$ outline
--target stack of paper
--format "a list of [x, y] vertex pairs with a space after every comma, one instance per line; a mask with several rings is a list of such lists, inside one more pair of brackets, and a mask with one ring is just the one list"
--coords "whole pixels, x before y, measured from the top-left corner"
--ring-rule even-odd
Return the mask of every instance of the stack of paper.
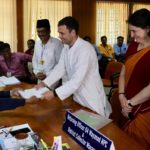
[[105, 117], [101, 116], [97, 114], [92, 113], [84, 110], [79, 110], [73, 113], [73, 114], [82, 121], [89, 125], [90, 126], [98, 130], [99, 129], [101, 128], [112, 121], [112, 120]]
[[23, 98], [28, 99], [32, 97], [33, 96], [38, 97], [36, 98], [41, 98], [42, 97], [42, 93], [43, 94], [48, 91], [49, 91], [49, 89], [45, 87], [43, 88], [38, 89], [34, 88], [28, 89], [23, 91], [19, 91], [20, 94]]
[[0, 79], [0, 83], [4, 85], [9, 85], [20, 84], [21, 83], [17, 78], [13, 76], [11, 77], [1, 76]]

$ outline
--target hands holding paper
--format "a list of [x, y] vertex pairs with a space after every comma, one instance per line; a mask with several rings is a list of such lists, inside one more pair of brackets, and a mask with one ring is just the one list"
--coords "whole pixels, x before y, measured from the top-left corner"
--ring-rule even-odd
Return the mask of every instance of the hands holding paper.
[[26, 99], [26, 104], [33, 104], [40, 100], [40, 99], [35, 96], [31, 96], [33, 97]]
[[44, 73], [40, 72], [36, 74], [36, 78], [40, 80], [44, 80], [46, 77], [46, 75]]
[[41, 82], [38, 84], [34, 86], [36, 87], [34, 88], [39, 89], [43, 87], [45, 87], [47, 86], [43, 83], [45, 82]]
[[48, 91], [44, 93], [42, 97], [42, 99], [48, 100], [48, 101], [54, 98], [54, 94], [53, 91]]
[[21, 88], [14, 88], [16, 89], [12, 89], [10, 92], [10, 95], [13, 97], [17, 96], [21, 96], [20, 95], [19, 91], [23, 91], [23, 89]]

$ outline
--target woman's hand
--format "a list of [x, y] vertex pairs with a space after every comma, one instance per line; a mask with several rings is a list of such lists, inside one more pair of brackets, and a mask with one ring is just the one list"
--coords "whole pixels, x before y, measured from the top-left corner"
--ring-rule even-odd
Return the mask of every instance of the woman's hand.
[[128, 115], [131, 111], [132, 113], [132, 107], [128, 105], [128, 103], [127, 99], [124, 94], [120, 94], [122, 95], [119, 95], [119, 99], [121, 104], [122, 109], [122, 113], [127, 119], [128, 117]]

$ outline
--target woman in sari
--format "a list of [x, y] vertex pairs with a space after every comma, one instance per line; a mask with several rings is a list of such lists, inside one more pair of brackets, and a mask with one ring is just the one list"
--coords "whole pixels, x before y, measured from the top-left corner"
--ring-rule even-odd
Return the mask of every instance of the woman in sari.
[[131, 37], [137, 42], [132, 42], [129, 46], [126, 54], [126, 58], [125, 65], [124, 65], [120, 74], [119, 83], [119, 99], [121, 104], [122, 110], [121, 126], [131, 137], [135, 138], [137, 142], [141, 143], [145, 149], [146, 149], [150, 148], [150, 126], [149, 128], [150, 122], [150, 11], [146, 9], [141, 9], [139, 10], [138, 10], [129, 17], [128, 21], [129, 25], [129, 29], [131, 33]]

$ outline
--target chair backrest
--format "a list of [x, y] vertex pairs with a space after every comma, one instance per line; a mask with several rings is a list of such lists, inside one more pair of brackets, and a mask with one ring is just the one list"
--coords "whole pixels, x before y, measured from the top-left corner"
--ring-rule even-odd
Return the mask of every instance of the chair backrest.
[[111, 76], [115, 73], [120, 73], [121, 71], [121, 69], [123, 65], [123, 63], [114, 61], [110, 61], [107, 65], [104, 76], [105, 79], [110, 79]]

